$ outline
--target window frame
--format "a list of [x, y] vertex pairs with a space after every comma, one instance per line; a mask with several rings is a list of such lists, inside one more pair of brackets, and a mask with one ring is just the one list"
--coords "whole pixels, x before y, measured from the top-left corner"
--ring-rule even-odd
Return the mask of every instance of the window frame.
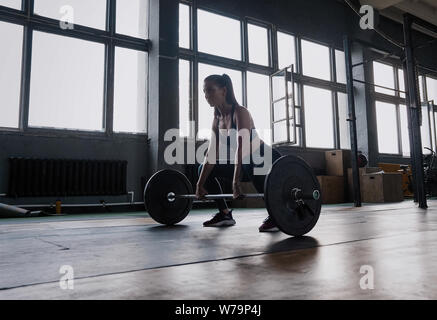
[[[21, 25], [24, 27], [23, 40], [23, 49], [21, 71], [20, 108], [19, 128], [0, 128], [0, 133], [20, 133], [26, 135], [43, 135], [59, 137], [75, 137], [79, 136], [108, 138], [114, 136], [144, 139], [148, 131], [146, 123], [146, 133], [114, 133], [113, 128], [113, 110], [114, 84], [115, 48], [120, 47], [149, 53], [151, 43], [149, 39], [142, 39], [116, 33], [116, 0], [106, 0], [106, 23], [105, 30], [79, 25], [74, 25], [74, 29], [63, 30], [59, 26], [60, 20], [58, 20], [34, 14], [34, 0], [22, 0], [22, 10], [18, 10], [0, 6], [0, 21]], [[30, 83], [33, 31], [37, 31], [99, 43], [105, 44], [103, 106], [102, 131], [92, 131], [51, 128], [35, 128], [29, 127], [29, 111]], [[146, 114], [148, 114], [148, 102], [146, 106]], [[149, 0], [146, 6], [150, 6]]]

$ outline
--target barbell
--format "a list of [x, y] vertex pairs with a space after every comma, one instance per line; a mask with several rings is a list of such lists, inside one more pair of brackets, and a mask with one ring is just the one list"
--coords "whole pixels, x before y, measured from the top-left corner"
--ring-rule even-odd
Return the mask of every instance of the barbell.
[[[264, 193], [242, 194], [238, 199], [253, 198], [264, 198], [267, 211], [281, 231], [291, 236], [301, 236], [311, 231], [319, 219], [321, 208], [321, 195], [319, 183], [310, 166], [302, 158], [291, 155], [281, 157], [275, 161], [266, 177], [264, 185]], [[193, 200], [197, 199], [190, 182], [185, 175], [178, 171], [169, 169], [164, 169], [154, 174], [147, 183], [144, 192], [144, 201], [146, 209], [151, 217], [159, 223], [166, 225], [174, 225], [185, 219], [192, 207]], [[226, 199], [233, 199], [233, 194], [212, 194], [203, 196], [203, 200]]]

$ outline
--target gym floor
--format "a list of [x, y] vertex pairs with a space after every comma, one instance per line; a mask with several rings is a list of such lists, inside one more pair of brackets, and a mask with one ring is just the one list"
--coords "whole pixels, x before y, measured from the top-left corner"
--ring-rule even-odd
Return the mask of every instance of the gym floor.
[[[259, 234], [257, 228], [266, 215], [265, 209], [237, 209], [233, 212], [238, 225], [224, 229], [204, 228], [201, 223], [210, 217], [214, 209], [193, 210], [180, 225], [168, 228], [157, 224], [144, 213], [71, 215], [62, 217], [54, 217], [0, 220], [0, 299], [437, 299], [437, 251], [434, 244], [437, 239], [437, 200], [428, 200], [429, 210], [420, 210], [412, 200], [399, 203], [375, 205], [353, 208], [349, 205], [324, 206], [317, 226], [306, 237], [294, 238], [281, 233]], [[72, 266], [74, 273], [74, 287], [71, 291], [60, 288], [60, 267], [64, 265]], [[373, 288], [362, 289], [363, 280], [368, 286], [373, 274]]]

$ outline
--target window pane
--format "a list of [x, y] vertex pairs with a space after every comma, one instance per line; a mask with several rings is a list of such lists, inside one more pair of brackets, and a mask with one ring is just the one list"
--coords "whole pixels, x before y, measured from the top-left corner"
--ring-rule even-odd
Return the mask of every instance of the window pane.
[[398, 143], [398, 136], [396, 116], [396, 107], [394, 104], [390, 104], [377, 101], [376, 104], [377, 126], [377, 133], [378, 139], [379, 153], [395, 154], [399, 154]]
[[225, 72], [230, 77], [232, 81], [236, 99], [241, 106], [242, 102], [242, 75], [240, 71], [204, 64], [199, 63], [199, 108], [198, 112], [199, 118], [199, 126], [198, 139], [209, 139], [211, 135], [211, 127], [214, 114], [214, 108], [209, 105], [206, 100], [203, 91], [204, 79], [208, 76], [212, 74], [217, 74], [221, 75]]
[[248, 105], [248, 109], [250, 112], [254, 121], [254, 123], [258, 133], [262, 140], [269, 144], [271, 143], [271, 126], [270, 107], [269, 109], [270, 102], [268, 90], [269, 84], [269, 77], [264, 75], [259, 74], [250, 72], [247, 72], [247, 85]]
[[[402, 69], [398, 69], [399, 88], [401, 91], [405, 91], [405, 84], [404, 73]], [[405, 93], [400, 93], [400, 97], [404, 98], [406, 97]]]
[[420, 101], [423, 102], [424, 102], [425, 98], [424, 92], [423, 81], [423, 76], [419, 76], [418, 78], [419, 88]]
[[34, 8], [35, 14], [59, 20], [69, 20], [66, 18], [73, 18], [74, 23], [77, 24], [101, 29], [105, 29], [106, 23], [106, 0], [95, 0], [91, 1], [87, 0], [53, 0], [49, 1], [45, 0], [35, 0]]
[[305, 75], [329, 81], [331, 79], [330, 72], [330, 56], [328, 47], [311, 42], [302, 40], [302, 51], [303, 67], [303, 71], [304, 75]]
[[347, 120], [349, 117], [348, 102], [348, 98], [347, 94], [341, 93], [337, 93], [338, 97], [338, 103], [339, 123], [340, 141], [340, 145], [341, 149], [351, 149], [350, 132], [350, 126]]
[[1, 99], [0, 106], [0, 127], [19, 128], [19, 113], [20, 93], [21, 71], [22, 44], [23, 40], [23, 26], [2, 22], [0, 22], [0, 42], [6, 44], [7, 44], [7, 50], [0, 50], [0, 95]]
[[403, 156], [410, 156], [410, 144], [409, 137], [408, 124], [407, 109], [405, 105], [400, 105], [400, 112], [401, 130], [402, 146], [402, 150]]
[[429, 77], [426, 78], [427, 90], [428, 99], [429, 101], [433, 100], [435, 105], [437, 105], [437, 80]]
[[286, 103], [285, 99], [277, 102], [273, 105], [273, 115], [274, 119], [272, 119], [276, 122], [277, 121], [286, 119]]
[[114, 107], [113, 126], [115, 132], [124, 132], [139, 133], [146, 132], [147, 104], [147, 79], [147, 53], [134, 50], [116, 47], [115, 54], [114, 99]]
[[139, 38], [147, 39], [148, 35], [148, 0], [130, 0], [126, 1], [117, 1], [116, 16], [116, 33], [123, 34]]
[[190, 61], [180, 59], [179, 62], [179, 120], [180, 136], [185, 137], [190, 137], [189, 125], [190, 117], [189, 119], [190, 101]]
[[262, 27], [256, 26], [248, 23], [248, 34], [249, 56], [249, 62], [252, 63], [267, 66], [269, 65], [268, 44], [268, 36], [267, 29]]
[[4, 6], [19, 10], [21, 10], [21, 6], [22, 2], [21, 0], [0, 0], [0, 6]]
[[103, 94], [105, 49], [103, 44], [54, 35], [35, 31], [33, 37], [33, 47], [31, 81], [29, 120], [29, 125], [35, 127], [47, 127], [90, 130], [102, 130], [103, 116]]
[[179, 4], [179, 45], [180, 47], [189, 49], [190, 47], [190, 16], [189, 12], [190, 8], [188, 5], [183, 4]]
[[425, 105], [423, 106], [422, 107], [422, 118], [421, 135], [423, 151], [424, 154], [430, 154], [431, 152], [427, 149], [424, 147], [431, 148], [431, 141], [429, 120], [429, 114], [428, 107], [429, 106]]
[[305, 114], [305, 129], [307, 145], [308, 147], [323, 148], [334, 148], [334, 134], [333, 121], [332, 100], [331, 91], [308, 86], [304, 86], [304, 98], [305, 106], [304, 110]]
[[274, 123], [274, 143], [287, 142], [287, 126], [286, 121], [284, 121], [280, 122]]
[[240, 21], [198, 9], [198, 50], [202, 52], [237, 60], [241, 60], [241, 38]]
[[340, 83], [346, 83], [346, 71], [345, 60], [345, 56], [344, 52], [339, 50], [335, 50], [336, 62], [336, 72], [337, 82]]
[[279, 69], [282, 69], [291, 65], [294, 64], [294, 69], [296, 73], [295, 45], [295, 37], [281, 32], [277, 32], [278, 50], [278, 57]]
[[[388, 65], [376, 62], [373, 63], [374, 77], [374, 84], [390, 88], [394, 88], [395, 87], [394, 82], [394, 71], [393, 67]], [[395, 95], [395, 92], [391, 90], [375, 87], [375, 92], [377, 92], [389, 95]]]
[[272, 84], [273, 100], [277, 100], [283, 98], [285, 98], [286, 94], [285, 80], [284, 75], [277, 75], [272, 77]]

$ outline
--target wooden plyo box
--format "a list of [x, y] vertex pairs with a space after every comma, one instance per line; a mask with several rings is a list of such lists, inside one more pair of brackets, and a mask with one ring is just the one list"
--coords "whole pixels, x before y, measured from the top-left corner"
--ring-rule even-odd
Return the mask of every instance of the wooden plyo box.
[[322, 198], [322, 204], [329, 204], [344, 203], [344, 176], [317, 176], [321, 188]]
[[402, 178], [402, 173], [382, 173], [380, 174], [365, 174], [361, 176], [362, 182], [362, 201], [365, 202], [375, 203], [394, 202], [398, 202], [403, 201]]
[[408, 190], [409, 182], [410, 184], [409, 175], [411, 179], [412, 172], [411, 165], [408, 165], [408, 169], [404, 172], [401, 168], [402, 165], [398, 164], [388, 163], [378, 163], [378, 167], [379, 167], [386, 172], [398, 172], [402, 173], [403, 189], [404, 196], [411, 197], [413, 196], [413, 193]]
[[334, 150], [325, 152], [326, 172], [327, 176], [346, 176], [346, 169], [350, 167], [351, 154], [351, 150]]
[[[365, 174], [367, 174], [376, 173], [381, 171], [381, 169], [377, 167], [366, 167], [364, 168], [359, 168], [360, 187], [361, 193], [361, 199], [363, 196], [363, 192], [362, 179], [361, 177]], [[353, 177], [352, 179], [352, 168], [348, 168], [347, 171], [348, 178], [347, 181], [348, 186], [347, 187], [347, 192], [348, 200], [353, 202], [354, 200]]]

